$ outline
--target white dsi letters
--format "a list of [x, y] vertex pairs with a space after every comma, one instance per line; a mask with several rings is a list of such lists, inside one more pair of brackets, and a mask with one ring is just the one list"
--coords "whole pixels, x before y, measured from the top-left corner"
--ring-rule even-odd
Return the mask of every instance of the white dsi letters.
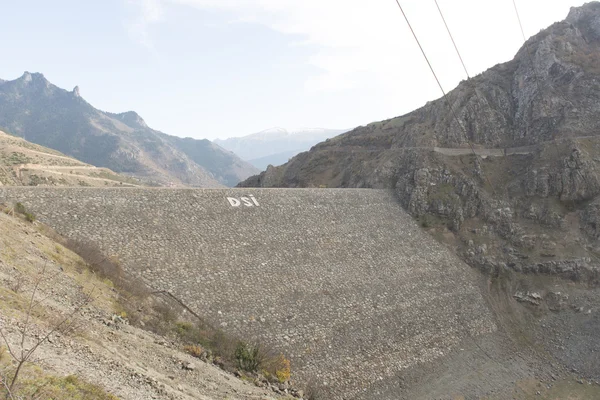
[[232, 207], [237, 207], [241, 205], [240, 201], [238, 199], [230, 197], [227, 197], [227, 199]]
[[252, 207], [256, 206], [256, 207], [260, 206], [258, 202], [254, 196], [252, 195], [248, 195], [248, 197], [242, 197], [238, 199], [233, 197], [228, 197], [226, 198], [229, 203], [232, 207], [238, 207], [242, 205], [242, 204], [247, 207]]

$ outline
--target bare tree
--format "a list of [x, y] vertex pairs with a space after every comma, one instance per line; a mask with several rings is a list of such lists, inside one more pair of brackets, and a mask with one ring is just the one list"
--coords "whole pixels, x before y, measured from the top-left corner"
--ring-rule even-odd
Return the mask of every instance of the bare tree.
[[24, 319], [19, 331], [19, 341], [17, 345], [11, 345], [6, 334], [0, 325], [0, 333], [9, 354], [16, 365], [16, 368], [10, 379], [7, 374], [0, 375], [0, 379], [5, 391], [7, 398], [13, 400], [15, 387], [23, 367], [26, 363], [30, 362], [31, 358], [37, 349], [50, 338], [51, 334], [58, 333], [65, 334], [73, 330], [75, 326], [75, 316], [86, 306], [93, 300], [92, 296], [94, 289], [80, 302], [76, 305], [72, 311], [65, 315], [52, 325], [46, 334], [35, 340], [30, 348], [26, 347], [27, 338], [31, 338], [29, 332], [34, 309], [43, 303], [46, 298], [36, 301], [36, 296], [44, 279], [52, 280], [54, 278], [46, 276], [47, 268], [47, 262], [46, 262], [34, 282], [32, 292], [27, 307]]

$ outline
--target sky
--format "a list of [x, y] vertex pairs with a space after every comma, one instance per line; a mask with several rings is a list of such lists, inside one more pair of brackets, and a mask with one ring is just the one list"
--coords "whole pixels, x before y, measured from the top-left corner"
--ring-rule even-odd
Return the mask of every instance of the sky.
[[[12, 1], [4, 0], [2, 6], [0, 79], [17, 79], [25, 71], [42, 73], [55, 85], [70, 90], [78, 84], [83, 98], [99, 109], [112, 112], [137, 111], [150, 127], [176, 136], [213, 139], [242, 136], [273, 127], [295, 128], [310, 127], [345, 129], [405, 114], [442, 95], [411, 34], [395, 0], [42, 0]], [[470, 75], [474, 76], [498, 63], [511, 60], [523, 42], [512, 0], [438, 0]], [[399, 0], [445, 89], [449, 91], [466, 77], [433, 0]], [[515, 0], [527, 38], [566, 16], [570, 7], [585, 3], [577, 0]]]

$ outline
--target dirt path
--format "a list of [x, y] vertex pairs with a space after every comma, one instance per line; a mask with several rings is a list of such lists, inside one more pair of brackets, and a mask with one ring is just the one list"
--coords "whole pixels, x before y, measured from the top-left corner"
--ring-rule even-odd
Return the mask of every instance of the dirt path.
[[[524, 155], [534, 153], [540, 146], [567, 140], [579, 140], [593, 138], [600, 138], [600, 136], [580, 136], [576, 137], [562, 138], [539, 143], [534, 145], [530, 145], [510, 148], [489, 148], [467, 147], [455, 148], [419, 146], [394, 148], [391, 150], [420, 150], [431, 151], [448, 156], [462, 156], [474, 153], [479, 156], [486, 157], [501, 157], [513, 155]], [[382, 149], [368, 149], [358, 147], [350, 149], [351, 152], [360, 153], [379, 153]], [[327, 151], [340, 152], [349, 152], [348, 148], [327, 148]]]
[[29, 163], [25, 164], [20, 164], [13, 166], [20, 169], [41, 169], [64, 170], [105, 170], [105, 168], [98, 167], [94, 166], [83, 165], [79, 166], [57, 166], [49, 165], [49, 166], [41, 164], [32, 164]]
[[[102, 172], [106, 169], [93, 166], [49, 166], [37, 164], [21, 164], [13, 166], [17, 176], [21, 177], [21, 170], [37, 170], [71, 178], [81, 178], [87, 180], [92, 180], [100, 182], [105, 182], [114, 185], [120, 181], [105, 178], [93, 177], [86, 175], [79, 175], [60, 172], [58, 171], [64, 170], [75, 171], [80, 170], [95, 171]], [[126, 185], [134, 187], [139, 187], [141, 186], [127, 182]]]
[[81, 162], [83, 165], [84, 163], [80, 161], [70, 157], [53, 154], [30, 149], [30, 148], [25, 147], [21, 147], [27, 150], [27, 152], [28, 152], [45, 156], [54, 158], [63, 159], [64, 159], [70, 162], [77, 161]]

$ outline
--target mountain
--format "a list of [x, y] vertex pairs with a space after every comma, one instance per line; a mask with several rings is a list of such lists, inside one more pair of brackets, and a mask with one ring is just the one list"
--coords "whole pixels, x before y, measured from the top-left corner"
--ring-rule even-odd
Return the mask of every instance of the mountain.
[[34, 144], [23, 139], [0, 131], [0, 186], [94, 186], [99, 187], [122, 186], [140, 186], [140, 182], [134, 178], [114, 173], [109, 169], [96, 167], [66, 156], [58, 151]]
[[600, 104], [600, 2], [592, 2], [570, 10], [568, 17], [530, 38], [511, 61], [497, 65], [482, 74], [461, 83], [444, 98], [433, 101], [409, 114], [361, 127], [317, 145], [279, 167], [269, 167], [266, 171], [243, 182], [239, 186], [286, 187], [353, 187], [394, 189], [401, 204], [433, 235], [449, 245], [470, 264], [488, 271], [553, 272], [575, 279], [600, 280]]
[[258, 170], [240, 159], [232, 153], [214, 145], [209, 140], [181, 139], [149, 128], [141, 117], [133, 111], [118, 114], [100, 111], [82, 99], [78, 86], [69, 92], [50, 83], [42, 74], [25, 72], [20, 78], [12, 81], [0, 81], [0, 126], [6, 130], [30, 141], [62, 152], [84, 162], [138, 178], [147, 183], [165, 186], [186, 186], [211, 187], [232, 186]]
[[313, 128], [305, 128], [289, 131], [283, 128], [272, 128], [260, 132], [241, 137], [228, 138], [224, 140], [216, 139], [214, 142], [220, 146], [233, 152], [244, 160], [248, 161], [256, 167], [263, 169], [269, 164], [278, 165], [286, 161], [291, 157], [299, 153], [307, 150], [314, 145], [322, 141], [340, 134], [348, 130]]
[[259, 169], [264, 170], [270, 165], [278, 166], [283, 164], [296, 155], [303, 151], [305, 151], [308, 149], [293, 149], [295, 150], [286, 151], [249, 160], [247, 161]]

